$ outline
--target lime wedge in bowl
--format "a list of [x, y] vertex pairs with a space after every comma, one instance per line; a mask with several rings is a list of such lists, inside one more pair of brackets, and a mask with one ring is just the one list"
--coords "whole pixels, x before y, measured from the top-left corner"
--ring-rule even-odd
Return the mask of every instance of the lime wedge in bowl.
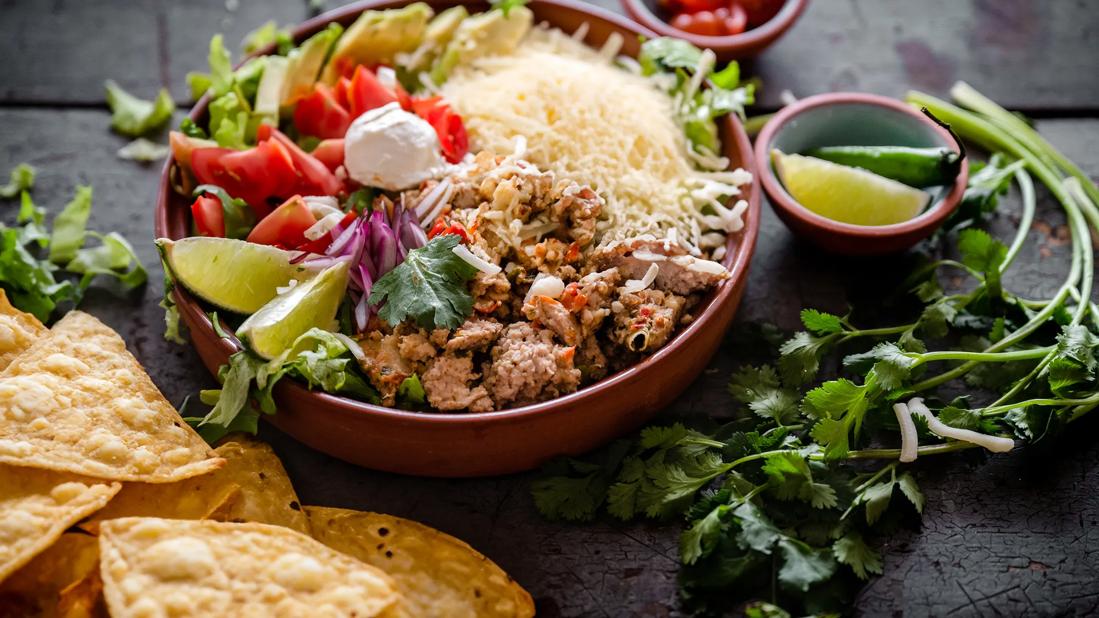
[[314, 327], [334, 331], [336, 313], [345, 294], [348, 281], [348, 262], [338, 262], [311, 279], [296, 284], [289, 290], [277, 296], [249, 317], [237, 330], [237, 336], [262, 358], [273, 359], [289, 348], [299, 336]]
[[244, 314], [253, 314], [276, 296], [278, 288], [287, 286], [291, 280], [303, 280], [315, 275], [317, 271], [290, 263], [295, 254], [270, 246], [232, 239], [203, 237], [191, 237], [180, 240], [157, 239], [157, 246], [174, 279], [195, 295], [222, 309]]
[[900, 223], [916, 217], [929, 203], [931, 196], [926, 192], [858, 168], [850, 167], [815, 158], [772, 150], [771, 157], [776, 173], [789, 194], [804, 207], [820, 215], [839, 222], [867, 226], [878, 226]]

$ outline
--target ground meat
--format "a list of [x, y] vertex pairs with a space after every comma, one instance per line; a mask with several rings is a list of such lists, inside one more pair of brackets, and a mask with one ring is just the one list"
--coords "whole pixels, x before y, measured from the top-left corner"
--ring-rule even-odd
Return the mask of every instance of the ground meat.
[[360, 341], [365, 358], [360, 364], [372, 384], [378, 391], [384, 405], [391, 406], [395, 404], [397, 391], [401, 383], [413, 373], [414, 369], [402, 356], [400, 349], [400, 337], [395, 334], [384, 334], [378, 331], [372, 331]]
[[682, 313], [685, 303], [685, 298], [674, 294], [652, 289], [628, 292], [623, 288], [619, 288], [619, 298], [611, 304], [614, 317], [614, 327], [611, 335], [611, 339], [633, 352], [652, 352], [664, 345], [673, 333]]
[[574, 346], [580, 343], [581, 331], [576, 319], [562, 303], [547, 296], [535, 296], [523, 306], [523, 313], [529, 320], [547, 328], [557, 335], [566, 345]]
[[469, 320], [456, 330], [445, 346], [448, 352], [469, 351], [481, 351], [486, 349], [495, 342], [503, 328], [502, 324], [494, 320], [478, 319], [474, 318]]
[[587, 247], [594, 239], [597, 220], [602, 210], [604, 202], [590, 187], [577, 185], [574, 181], [563, 186], [559, 185], [555, 191], [562, 196], [549, 208], [554, 221], [568, 221], [567, 230], [568, 236], [577, 242], [581, 248]]
[[575, 391], [579, 385], [582, 373], [572, 365], [576, 348], [558, 346], [553, 343], [553, 335], [550, 331], [537, 328], [526, 322], [518, 322], [507, 326], [492, 350], [492, 362], [485, 367], [485, 383], [498, 409], [542, 401]]
[[472, 412], [484, 412], [493, 410], [493, 402], [484, 386], [479, 384], [471, 387], [471, 384], [477, 382], [480, 376], [473, 371], [473, 361], [469, 355], [455, 355], [449, 352], [436, 358], [429, 363], [429, 367], [422, 377], [422, 382], [429, 404], [442, 411], [458, 411], [467, 409]]
[[511, 284], [504, 272], [488, 275], [483, 272], [478, 271], [470, 286], [475, 311], [482, 315], [496, 315], [500, 317], [506, 317], [510, 311], [511, 293]]
[[610, 303], [614, 296], [615, 290], [621, 278], [617, 269], [613, 268], [603, 271], [590, 273], [581, 278], [578, 282], [567, 285], [561, 301], [577, 315], [582, 331], [586, 335], [593, 333], [599, 328], [610, 311]]
[[577, 275], [577, 271], [574, 265], [578, 263], [581, 256], [578, 242], [568, 243], [556, 238], [547, 238], [539, 242], [522, 246], [519, 250], [514, 252], [515, 261], [528, 270], [543, 272], [565, 280], [574, 279]]
[[577, 350], [575, 360], [576, 366], [580, 370], [585, 381], [594, 381], [599, 380], [606, 376], [608, 367], [608, 362], [606, 357], [599, 345], [597, 338], [593, 336], [585, 337]]
[[417, 369], [422, 370], [428, 361], [435, 357], [438, 353], [438, 349], [429, 339], [423, 330], [399, 336], [398, 350], [401, 357], [409, 364]]
[[591, 258], [596, 268], [617, 267], [625, 279], [642, 279], [653, 263], [660, 269], [652, 286], [657, 289], [683, 295], [705, 290], [728, 278], [729, 272], [718, 263], [688, 255], [682, 247], [667, 242], [644, 238], [636, 238], [598, 249]]

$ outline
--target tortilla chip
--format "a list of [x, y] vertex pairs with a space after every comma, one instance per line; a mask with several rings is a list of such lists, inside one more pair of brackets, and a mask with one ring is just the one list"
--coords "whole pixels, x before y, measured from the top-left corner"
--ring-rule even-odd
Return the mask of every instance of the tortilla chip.
[[247, 436], [234, 436], [213, 451], [227, 462], [215, 472], [173, 483], [125, 483], [121, 492], [102, 510], [79, 526], [95, 534], [101, 521], [122, 517], [158, 517], [174, 519], [213, 519], [223, 521], [248, 521], [285, 526], [309, 535], [308, 520], [302, 511], [296, 494], [282, 464], [269, 445]]
[[414, 521], [388, 515], [334, 508], [306, 506], [314, 537], [329, 546], [384, 570], [396, 581], [397, 589], [404, 598], [402, 605], [406, 615], [420, 617], [528, 617], [536, 614], [530, 594], [493, 562], [461, 540]]
[[60, 600], [63, 591], [77, 584], [88, 575], [98, 573], [98, 539], [90, 535], [78, 533], [63, 533], [56, 542], [9, 577], [0, 584], [0, 618], [35, 616], [47, 617], [60, 616], [76, 617], [80, 613], [67, 613], [62, 610]]
[[49, 547], [72, 525], [89, 514], [103, 507], [121, 488], [120, 483], [110, 483], [53, 472], [0, 465], [0, 582]]
[[0, 463], [69, 472], [110, 480], [170, 482], [210, 472], [224, 463], [182, 419], [156, 387], [116, 333], [90, 315], [74, 310], [55, 325], [51, 332], [18, 357], [0, 374]]
[[57, 605], [57, 615], [62, 618], [109, 618], [103, 594], [103, 584], [100, 574], [98, 560], [95, 568], [78, 581], [74, 582], [59, 593]]
[[11, 305], [4, 290], [0, 288], [0, 371], [7, 367], [16, 356], [30, 347], [37, 340], [47, 334], [48, 330], [34, 315], [23, 312]]
[[226, 466], [214, 475], [240, 485], [240, 495], [236, 501], [226, 504], [215, 519], [238, 522], [256, 522], [283, 526], [310, 535], [309, 521], [302, 509], [297, 495], [282, 463], [269, 445], [248, 436], [233, 436], [230, 440], [220, 445], [214, 452], [226, 460]]
[[391, 579], [379, 570], [329, 548], [307, 536], [283, 527], [252, 523], [234, 523], [143, 518], [124, 518], [102, 522], [100, 538], [101, 570], [107, 607], [114, 618], [160, 615], [179, 617], [248, 616], [376, 616], [400, 600]]

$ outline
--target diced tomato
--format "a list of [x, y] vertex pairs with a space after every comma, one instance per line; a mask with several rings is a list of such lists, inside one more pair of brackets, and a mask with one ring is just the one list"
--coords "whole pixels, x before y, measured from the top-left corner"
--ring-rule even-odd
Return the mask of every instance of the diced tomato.
[[670, 23], [672, 27], [685, 32], [706, 36], [721, 36], [724, 32], [722, 22], [715, 15], [713, 11], [705, 10], [693, 13], [680, 13], [673, 18]]
[[361, 65], [356, 68], [347, 90], [348, 108], [351, 114], [352, 119], [356, 118], [367, 111], [398, 101], [396, 94], [381, 83], [370, 69]]
[[345, 153], [344, 146], [344, 138], [337, 139], [327, 139], [320, 142], [311, 154], [320, 161], [330, 170], [334, 172], [343, 165]]
[[282, 199], [297, 178], [294, 163], [287, 149], [276, 141], [262, 142], [253, 148], [241, 151], [219, 148], [200, 148], [192, 151], [192, 167], [196, 178], [200, 184], [212, 184], [222, 187], [233, 197], [245, 200], [251, 207], [259, 220], [272, 211], [268, 200], [272, 198]]
[[580, 256], [580, 246], [578, 242], [574, 241], [569, 246], [566, 252], [564, 259], [566, 263], [572, 263], [578, 260]]
[[247, 238], [249, 242], [276, 246], [289, 249], [297, 247], [308, 241], [303, 233], [316, 223], [316, 219], [303, 199], [296, 195], [289, 199], [264, 218], [252, 229]]
[[748, 27], [757, 27], [768, 21], [777, 14], [784, 4], [784, 0], [736, 0], [736, 3], [744, 9], [746, 13]]
[[322, 83], [317, 83], [312, 94], [302, 99], [298, 102], [293, 115], [294, 123], [301, 134], [317, 137], [322, 139], [343, 138], [352, 119], [349, 113], [343, 106], [339, 104], [331, 88]]
[[412, 98], [399, 81], [396, 84], [396, 91], [395, 93], [398, 101], [403, 109], [407, 111], [412, 111]]
[[427, 236], [430, 239], [440, 235], [454, 234], [460, 237], [462, 242], [468, 244], [470, 241], [468, 233], [464, 226], [458, 223], [448, 224], [441, 215], [436, 221], [432, 228], [428, 231]]
[[450, 163], [458, 163], [468, 152], [468, 135], [460, 116], [456, 113], [439, 97], [433, 97], [422, 99], [411, 99], [412, 111], [429, 123], [435, 130], [440, 142], [443, 155]]
[[744, 8], [736, 2], [732, 2], [727, 8], [718, 9], [722, 12], [714, 11], [721, 21], [723, 32], [726, 35], [733, 35], [742, 33], [746, 30], [748, 22], [747, 14]]
[[262, 143], [273, 141], [283, 146], [293, 161], [293, 166], [296, 170], [298, 179], [296, 188], [288, 194], [298, 193], [305, 195], [337, 195], [342, 191], [343, 187], [342, 183], [324, 163], [302, 149], [292, 140], [280, 131], [267, 125], [261, 125], [257, 131], [257, 138]]
[[587, 299], [586, 295], [582, 294], [578, 285], [574, 282], [566, 286], [560, 298], [561, 304], [569, 311], [574, 313], [578, 312], [587, 305]]
[[192, 214], [196, 229], [201, 236], [218, 237], [224, 237], [224, 212], [222, 203], [219, 198], [203, 194], [197, 198], [191, 207]]

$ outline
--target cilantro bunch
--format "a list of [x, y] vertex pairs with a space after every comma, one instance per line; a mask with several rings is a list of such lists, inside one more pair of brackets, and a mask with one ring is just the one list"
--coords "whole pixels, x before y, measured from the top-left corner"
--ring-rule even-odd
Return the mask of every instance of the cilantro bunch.
[[[915, 92], [908, 99], [930, 110], [968, 140], [999, 154], [973, 173], [960, 210], [935, 240], [946, 257], [923, 264], [907, 280], [912, 298], [920, 304], [911, 321], [893, 326], [860, 328], [848, 317], [806, 308], [801, 314], [804, 329], [778, 345], [770, 364], [741, 367], [730, 379], [729, 392], [741, 415], [728, 425], [699, 431], [679, 424], [644, 429], [636, 439], [617, 443], [590, 459], [555, 461], [532, 487], [536, 507], [549, 518], [586, 521], [603, 513], [621, 520], [651, 518], [680, 524], [681, 596], [688, 610], [719, 611], [746, 601], [749, 616], [780, 616], [848, 610], [860, 581], [883, 571], [877, 540], [899, 522], [915, 519], [925, 505], [908, 460], [976, 448], [990, 436], [1017, 447], [1046, 440], [1099, 406], [1099, 310], [1094, 301], [1094, 252], [1090, 235], [1099, 231], [1099, 188], [1024, 122], [962, 83], [952, 93], [964, 108]], [[1066, 278], [1050, 298], [1032, 299], [1013, 289], [1007, 273], [1025, 243], [1037, 210], [1033, 174], [1064, 208], [1070, 227], [1071, 263]], [[1005, 243], [979, 228], [1013, 180], [1019, 189], [1023, 209], [1015, 236]], [[969, 280], [958, 292], [945, 290], [939, 281], [949, 274]], [[839, 375], [823, 380], [822, 369], [839, 355]], [[906, 439], [901, 436], [902, 423], [916, 428]], [[929, 403], [928, 415], [910, 413]]]

